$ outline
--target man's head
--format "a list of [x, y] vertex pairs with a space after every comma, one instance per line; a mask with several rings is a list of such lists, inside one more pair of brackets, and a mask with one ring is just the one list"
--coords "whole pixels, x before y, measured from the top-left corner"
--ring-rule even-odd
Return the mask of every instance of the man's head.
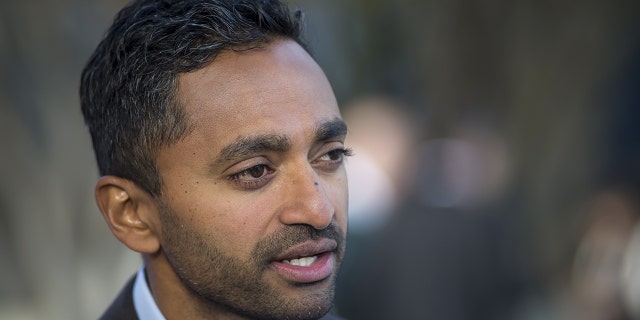
[[102, 176], [95, 189], [98, 205], [114, 235], [130, 248], [143, 254], [153, 297], [167, 318], [216, 316], [220, 318], [316, 319], [331, 308], [335, 280], [344, 252], [347, 223], [347, 185], [343, 162], [349, 152], [344, 146], [346, 131], [331, 88], [322, 71], [300, 44], [299, 24], [278, 1], [141, 1], [124, 8], [83, 72], [81, 91], [82, 109], [91, 132]]
[[301, 37], [300, 11], [291, 16], [287, 7], [278, 1], [211, 1], [144, 0], [134, 2], [120, 11], [107, 34], [95, 50], [82, 74], [80, 91], [82, 111], [91, 133], [101, 175], [115, 175], [129, 179], [156, 196], [160, 191], [161, 183], [154, 160], [159, 149], [179, 139], [190, 130], [184, 112], [176, 95], [179, 74], [199, 69], [213, 61], [218, 54], [225, 51], [241, 51], [262, 46], [278, 37], [290, 38], [304, 47]]

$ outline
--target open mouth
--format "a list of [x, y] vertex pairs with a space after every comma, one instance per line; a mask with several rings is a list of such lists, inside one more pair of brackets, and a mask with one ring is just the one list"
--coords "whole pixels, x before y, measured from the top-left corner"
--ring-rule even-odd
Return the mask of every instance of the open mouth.
[[295, 259], [287, 260], [283, 260], [282, 262], [286, 264], [294, 265], [295, 266], [308, 267], [312, 265], [318, 258], [318, 256], [313, 256], [311, 257], [304, 257]]
[[291, 248], [277, 259], [272, 262], [274, 269], [285, 279], [291, 282], [298, 283], [309, 283], [321, 281], [329, 277], [334, 273], [335, 267], [335, 251], [337, 246], [335, 241], [328, 239], [320, 239], [322, 240], [309, 241]]

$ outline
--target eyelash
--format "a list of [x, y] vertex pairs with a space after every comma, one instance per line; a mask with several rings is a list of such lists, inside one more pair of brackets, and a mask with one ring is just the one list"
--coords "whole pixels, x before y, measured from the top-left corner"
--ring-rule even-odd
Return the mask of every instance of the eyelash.
[[[336, 148], [326, 153], [319, 158], [318, 159], [329, 156], [328, 157], [330, 158], [326, 161], [329, 161], [333, 164], [341, 164], [344, 160], [345, 157], [348, 157], [353, 155], [352, 149], [348, 148]], [[341, 157], [340, 158], [335, 160], [330, 159], [333, 155], [337, 155]], [[318, 160], [313, 161], [316, 162], [320, 160]]]
[[[230, 175], [228, 179], [239, 186], [240, 188], [248, 190], [254, 190], [259, 188], [266, 184], [271, 177], [271, 175], [275, 170], [266, 164], [258, 164], [234, 174]], [[343, 162], [345, 157], [352, 156], [354, 152], [349, 148], [336, 148], [324, 154], [316, 160], [313, 161], [313, 165], [322, 161], [326, 161], [326, 166], [324, 169], [328, 171], [332, 171], [338, 168]], [[259, 177], [252, 177], [247, 180], [243, 180], [243, 176], [253, 176], [251, 171], [258, 168], [264, 170]], [[333, 160], [331, 158], [336, 155], [341, 158]], [[319, 160], [325, 157], [330, 157], [326, 160]]]
[[[234, 174], [230, 175], [228, 179], [242, 188], [250, 190], [257, 189], [266, 183], [269, 178], [270, 174], [276, 171], [265, 164], [258, 164]], [[251, 180], [243, 180], [242, 177], [245, 176], [252, 176], [251, 171], [257, 168], [264, 168], [262, 173], [260, 177], [248, 178]]]

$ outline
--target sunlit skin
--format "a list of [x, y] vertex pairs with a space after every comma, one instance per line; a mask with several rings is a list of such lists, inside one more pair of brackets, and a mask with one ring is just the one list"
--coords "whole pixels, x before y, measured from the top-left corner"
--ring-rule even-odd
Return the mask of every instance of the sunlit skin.
[[[242, 319], [269, 314], [263, 308], [279, 308], [273, 318], [320, 316], [331, 307], [335, 279], [343, 256], [347, 226], [347, 183], [343, 162], [348, 152], [344, 145], [346, 131], [332, 90], [323, 72], [310, 56], [294, 41], [277, 39], [260, 48], [242, 52], [224, 52], [205, 68], [179, 76], [178, 99], [187, 112], [191, 130], [185, 138], [160, 150], [157, 161], [163, 187], [156, 215], [150, 215], [146, 222], [157, 237], [158, 250], [144, 254], [151, 291], [160, 309], [168, 319]], [[280, 260], [296, 258], [300, 255], [317, 255], [317, 261], [310, 267], [290, 267]], [[320, 232], [311, 239], [312, 230], [334, 230], [335, 234]], [[219, 294], [231, 296], [217, 300]]]

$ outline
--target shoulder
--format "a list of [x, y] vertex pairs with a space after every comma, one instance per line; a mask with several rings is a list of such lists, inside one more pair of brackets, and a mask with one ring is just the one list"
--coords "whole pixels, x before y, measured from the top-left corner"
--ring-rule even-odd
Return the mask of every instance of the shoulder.
[[99, 319], [102, 320], [138, 320], [138, 319], [133, 302], [133, 286], [135, 278], [134, 274], [128, 281], [124, 288], [120, 292], [113, 302]]

